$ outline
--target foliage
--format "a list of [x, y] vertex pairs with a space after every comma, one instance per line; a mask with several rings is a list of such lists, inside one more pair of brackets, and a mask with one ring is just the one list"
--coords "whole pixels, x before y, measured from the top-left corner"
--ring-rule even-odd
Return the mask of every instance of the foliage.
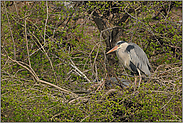
[[[53, 1], [21, 2], [7, 1], [1, 3], [1, 21], [2, 25], [1, 42], [1, 121], [6, 122], [46, 122], [50, 121], [59, 122], [101, 122], [144, 121], [148, 122], [153, 121], [181, 121], [182, 117], [182, 66], [181, 62], [182, 58], [182, 2], [170, 1], [141, 1], [129, 1], [108, 2], [102, 1], [85, 1], [75, 2]], [[119, 40], [136, 43], [146, 52], [153, 70], [151, 71], [152, 75], [149, 79], [143, 81], [140, 87], [135, 92], [133, 85], [123, 88], [117, 83], [113, 82], [108, 82], [108, 78], [117, 76], [127, 79], [131, 82], [135, 81], [133, 77], [126, 76], [127, 71], [119, 65], [115, 54], [111, 54], [106, 56], [105, 52], [109, 50]]]

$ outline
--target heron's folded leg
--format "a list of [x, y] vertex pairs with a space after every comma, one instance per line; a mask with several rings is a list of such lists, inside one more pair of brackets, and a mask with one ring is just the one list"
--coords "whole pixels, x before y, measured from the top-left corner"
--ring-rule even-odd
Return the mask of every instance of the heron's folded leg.
[[138, 70], [137, 68], [139, 75], [140, 78], [138, 88], [140, 87], [140, 83], [142, 79], [140, 72], [139, 68]]
[[137, 79], [135, 74], [134, 77], [135, 75], [135, 80], [134, 91], [136, 90], [136, 83]]

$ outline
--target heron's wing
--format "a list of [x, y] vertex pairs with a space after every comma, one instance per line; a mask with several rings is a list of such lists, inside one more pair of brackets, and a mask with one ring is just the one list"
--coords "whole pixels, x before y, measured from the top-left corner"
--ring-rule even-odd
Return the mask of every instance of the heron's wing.
[[147, 57], [144, 51], [137, 45], [133, 43], [129, 43], [129, 47], [128, 45], [127, 49], [130, 55], [131, 61], [135, 66], [147, 75], [150, 75], [150, 70], [151, 68]]

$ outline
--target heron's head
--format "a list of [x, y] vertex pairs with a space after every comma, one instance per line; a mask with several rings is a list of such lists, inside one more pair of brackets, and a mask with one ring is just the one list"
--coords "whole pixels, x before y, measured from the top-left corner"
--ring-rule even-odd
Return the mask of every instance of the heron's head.
[[119, 48], [123, 46], [122, 44], [127, 42], [123, 41], [118, 41], [115, 46], [116, 47], [114, 47], [105, 54], [108, 54], [119, 49]]

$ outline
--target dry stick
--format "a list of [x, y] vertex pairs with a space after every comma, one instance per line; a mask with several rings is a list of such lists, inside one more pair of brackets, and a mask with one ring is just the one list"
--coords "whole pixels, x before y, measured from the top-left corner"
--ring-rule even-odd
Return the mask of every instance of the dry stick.
[[106, 73], [105, 79], [103, 81], [101, 85], [100, 83], [100, 85], [95, 92], [97, 92], [100, 88], [101, 86], [105, 84], [105, 81], [108, 74]]
[[[69, 66], [70, 64], [71, 66], [72, 67], [79, 73], [90, 83], [92, 82], [87, 78], [85, 74], [78, 69], [70, 57], [67, 58], [72, 62], [68, 62]], [[66, 62], [57, 56], [58, 55], [52, 54], [53, 55], [57, 58], [65, 63], [66, 63]]]
[[105, 94], [102, 95], [101, 99], [106, 99], [104, 98], [113, 92], [116, 92], [121, 95], [124, 94], [122, 92], [117, 89], [112, 89], [108, 90]]
[[[74, 64], [73, 66], [74, 62], [70, 59], [71, 63], [69, 63], [72, 67], [78, 71], [90, 84], [92, 82], [87, 78], [85, 74], [78, 69]], [[73, 64], [72, 65], [72, 63], [73, 63]]]
[[79, 100], [83, 100], [88, 98], [89, 97], [91, 96], [87, 96], [85, 97], [79, 97], [72, 100], [67, 103], [71, 103], [70, 104], [74, 103], [74, 101]]
[[[77, 97], [78, 97], [78, 95], [72, 92], [65, 89], [61, 88], [56, 85], [50, 83], [43, 80], [40, 80], [33, 70], [30, 70], [29, 68], [22, 64], [18, 61], [12, 59], [8, 56], [9, 59], [14, 62], [21, 66], [30, 72], [36, 80], [36, 81], [49, 85], [58, 89], [72, 95], [72, 96]], [[6, 56], [5, 54], [4, 56]], [[30, 67], [30, 66], [29, 65], [29, 67]]]
[[45, 39], [46, 33], [46, 29], [48, 18], [48, 2], [46, 0], [46, 5], [47, 13], [47, 17], [45, 23], [44, 36], [44, 46], [46, 42]]
[[93, 74], [94, 72], [95, 71], [91, 68], [93, 68], [92, 65], [91, 60], [92, 62], [91, 57], [91, 55], [97, 45], [97, 43], [93, 48], [91, 52], [89, 53], [90, 63], [91, 69]]
[[[39, 28], [36, 24], [29, 19], [26, 20], [28, 21], [34, 26], [35, 26], [38, 31], [41, 32], [41, 30]], [[42, 33], [40, 33], [40, 35], [44, 40], [44, 35], [43, 37]], [[29, 32], [31, 33], [30, 29]]]
[[13, 48], [14, 52], [13, 50], [14, 54], [14, 59], [16, 59], [16, 54], [15, 47], [15, 43], [12, 31], [10, 24], [9, 19], [7, 12], [7, 10], [5, 4], [5, 0], [4, 2], [4, 6], [7, 18], [10, 31], [11, 36], [13, 43]]
[[174, 96], [175, 95], [173, 95], [166, 104], [162, 107], [160, 108], [162, 109], [171, 101]]
[[[166, 104], [162, 107], [161, 108], [161, 109], [165, 108], [165, 107], [172, 99], [175, 95], [173, 95]], [[182, 91], [183, 90], [179, 90], [179, 92], [177, 92], [177, 94]]]
[[[154, 72], [155, 73], [151, 76], [150, 77], [149, 82], [148, 80], [148, 84], [152, 78], [156, 76], [155, 75], [157, 71], [160, 67], [164, 66], [166, 64], [161, 64], [163, 65], [159, 65]], [[155, 77], [155, 79], [156, 79], [156, 78]]]
[[[1, 64], [1, 70], [2, 70], [6, 65], [8, 63], [9, 59], [8, 58], [2, 67], [2, 64]], [[3, 63], [1, 62], [1, 63]], [[2, 52], [2, 51], [1, 51]], [[1, 71], [2, 72], [2, 71]], [[1, 76], [2, 77], [2, 76]]]
[[98, 74], [97, 69], [97, 65], [95, 64], [96, 77], [96, 80], [98, 80]]
[[49, 119], [53, 120], [54, 117], [58, 116], [64, 112], [59, 112], [61, 113], [56, 114]]
[[163, 73], [158, 74], [161, 75], [170, 71], [175, 69], [179, 68], [179, 70], [182, 70], [182, 67], [176, 67], [172, 68], [163, 72]]
[[54, 69], [52, 62], [50, 58], [46, 52], [43, 46], [34, 34], [31, 33], [36, 39], [41, 47], [42, 49], [49, 61], [54, 74], [56, 81], [58, 82], [55, 70]]
[[96, 60], [98, 56], [100, 45], [101, 44], [98, 44], [98, 48], [97, 53], [95, 57], [94, 62], [92, 68], [94, 69], [95, 66], [96, 76], [97, 81], [98, 79], [97, 71]]
[[16, 4], [18, 3], [14, 2], [15, 10], [16, 8], [16, 13], [17, 15], [15, 16], [19, 17], [19, 15], [18, 10]]
[[81, 119], [81, 121], [79, 122], [83, 122], [83, 120], [84, 120], [92, 115], [90, 115], [90, 114], [85, 117], [86, 118]]
[[33, 67], [31, 67], [27, 64], [23, 62], [19, 61], [19, 64], [20, 62], [23, 66], [23, 64], [30, 68], [30, 70], [34, 73], [32, 74], [37, 75], [33, 69], [31, 68]]
[[30, 57], [28, 45], [27, 34], [26, 21], [26, 17], [25, 20], [25, 35], [26, 45], [28, 57], [29, 66], [31, 67]]
[[56, 85], [50, 83], [43, 80], [38, 79], [40, 80], [37, 81], [48, 85], [49, 85], [58, 89], [72, 95], [75, 97], [78, 97], [78, 95], [72, 92], [65, 89], [61, 88]]

